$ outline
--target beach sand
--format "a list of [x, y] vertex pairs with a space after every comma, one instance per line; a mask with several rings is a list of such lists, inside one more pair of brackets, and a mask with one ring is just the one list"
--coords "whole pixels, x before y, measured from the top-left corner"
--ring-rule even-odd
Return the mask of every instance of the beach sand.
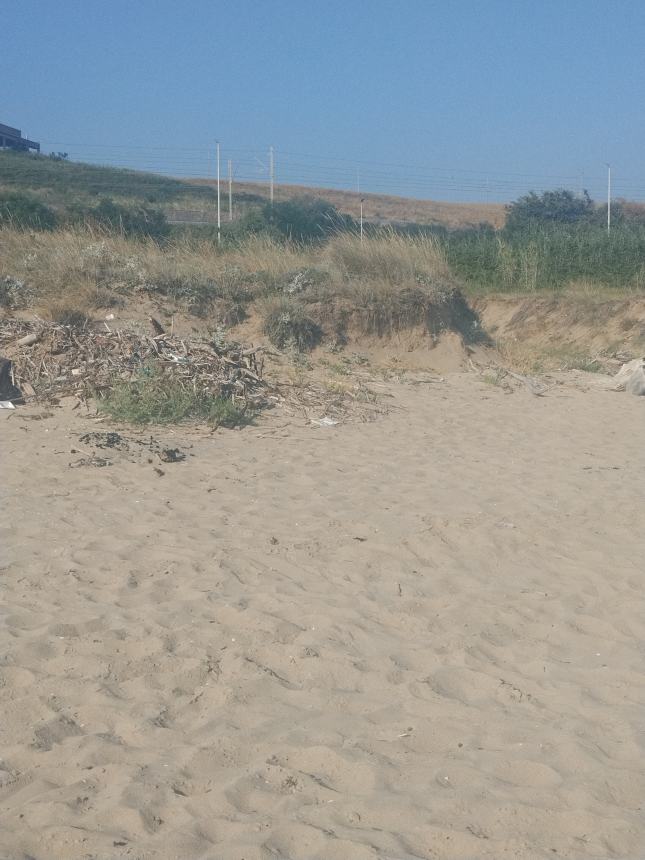
[[[188, 452], [185, 462], [165, 463], [144, 445], [98, 451], [78, 435], [115, 429], [66, 409], [30, 407], [0, 414], [3, 497], [0, 633], [0, 857], [4, 860], [171, 860], [307, 860], [565, 858], [640, 858], [645, 850], [644, 773], [645, 635], [643, 497], [645, 402], [625, 394], [562, 385], [537, 398], [524, 388], [510, 394], [471, 375], [455, 373], [431, 384], [385, 386], [391, 411], [372, 422], [313, 427], [275, 412], [243, 431], [150, 430], [155, 439]], [[110, 466], [75, 465], [94, 452], [113, 461]]]

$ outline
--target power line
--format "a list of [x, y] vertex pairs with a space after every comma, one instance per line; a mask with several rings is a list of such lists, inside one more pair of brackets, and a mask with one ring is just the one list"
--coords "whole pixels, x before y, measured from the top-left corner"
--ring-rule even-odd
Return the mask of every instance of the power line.
[[[424, 165], [395, 162], [369, 161], [361, 159], [327, 156], [288, 150], [281, 150], [281, 156], [294, 156], [307, 159], [311, 162], [343, 163], [348, 165], [354, 173], [357, 165], [368, 167], [382, 167], [425, 172], [434, 171], [455, 174], [483, 175], [484, 171], [452, 166], [448, 167], [429, 164]], [[160, 152], [196, 152], [204, 156], [208, 151], [208, 144], [192, 147], [168, 146], [163, 147], [132, 144], [96, 144], [42, 141], [44, 145], [55, 145], [82, 148], [112, 149], [129, 151]], [[485, 176], [507, 176], [519, 178], [538, 178], [552, 180], [579, 181], [581, 174], [551, 174], [501, 171], [494, 169], [486, 169]], [[257, 153], [263, 151], [258, 147], [227, 147], [225, 152], [236, 153]]]
[[[580, 187], [581, 175], [503, 172], [405, 164], [351, 159], [280, 150], [280, 177], [282, 184], [299, 185], [305, 188], [323, 188], [339, 192], [353, 190], [355, 186], [356, 170], [360, 169], [362, 193], [423, 199], [466, 198], [466, 202], [484, 202], [496, 197], [501, 201], [513, 199], [531, 190], [542, 191], [558, 186]], [[194, 180], [194, 189], [212, 173], [211, 158], [212, 149], [199, 147], [145, 146], [134, 144], [73, 144], [57, 142], [71, 151], [71, 156], [89, 165], [148, 172], [153, 186], [157, 177], [180, 180]], [[275, 196], [275, 150], [270, 146], [268, 166], [260, 149], [248, 147], [221, 147], [222, 154], [230, 160], [235, 156], [236, 166], [236, 181], [260, 185], [268, 183], [270, 200]], [[645, 180], [616, 176], [612, 170], [612, 186], [616, 196], [642, 198], [644, 194]], [[85, 180], [92, 190], [126, 190], [134, 178], [124, 173], [110, 179], [88, 176]], [[604, 182], [600, 176], [591, 178], [587, 176], [589, 189], [600, 199]], [[0, 171], [0, 180], [6, 185], [12, 182], [11, 176], [2, 180]], [[136, 182], [140, 188], [145, 179], [137, 175]]]
[[[307, 159], [311, 168], [320, 163], [347, 164], [347, 169], [355, 176], [356, 167], [402, 169], [409, 173], [418, 172], [426, 173], [437, 172], [459, 175], [510, 177], [520, 179], [538, 179], [579, 183], [580, 174], [559, 174], [503, 171], [495, 169], [477, 170], [452, 166], [443, 166], [431, 164], [426, 165], [329, 156], [290, 150], [280, 150], [281, 156], [294, 156]], [[138, 144], [113, 144], [42, 140], [43, 145], [71, 147], [82, 149], [118, 150], [123, 152], [198, 153], [201, 158], [182, 159], [183, 163], [206, 159], [210, 146], [206, 143], [192, 147], [178, 146], [157, 146]], [[247, 153], [259, 153], [263, 150], [259, 147], [227, 147], [225, 152], [230, 154]], [[154, 157], [160, 160], [167, 160], [167, 156], [162, 155]]]

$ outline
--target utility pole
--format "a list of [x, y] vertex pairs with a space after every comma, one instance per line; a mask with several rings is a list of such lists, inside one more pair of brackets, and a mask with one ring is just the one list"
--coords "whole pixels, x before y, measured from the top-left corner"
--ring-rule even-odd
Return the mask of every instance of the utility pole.
[[229, 221], [233, 221], [232, 196], [232, 161], [230, 158], [228, 161], [228, 187], [229, 209]]
[[270, 145], [269, 152], [269, 162], [270, 184], [270, 204], [273, 208], [274, 198], [274, 181], [275, 175], [274, 154], [274, 147]]
[[216, 159], [217, 165], [216, 169], [217, 173], [217, 236], [218, 244], [221, 244], [221, 211], [220, 188], [220, 144], [217, 140], [216, 147]]
[[611, 166], [608, 162], [606, 165], [608, 170], [607, 177], [607, 229], [608, 235], [610, 235], [611, 225]]
[[[363, 199], [361, 196], [360, 201], [360, 240], [362, 244], [363, 238], [364, 233], [363, 226]], [[360, 196], [360, 172], [361, 171], [357, 170], [357, 192]]]

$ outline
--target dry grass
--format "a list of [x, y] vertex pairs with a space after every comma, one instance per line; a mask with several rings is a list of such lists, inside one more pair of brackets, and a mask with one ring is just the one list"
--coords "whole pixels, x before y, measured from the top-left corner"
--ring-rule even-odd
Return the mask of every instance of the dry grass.
[[545, 373], [555, 371], [580, 370], [588, 372], [602, 372], [605, 368], [606, 356], [595, 354], [588, 349], [583, 349], [577, 344], [566, 343], [554, 344], [540, 344], [516, 341], [498, 341], [496, 345], [497, 350], [505, 364], [522, 373]]
[[395, 286], [411, 286], [422, 280], [449, 281], [451, 277], [442, 247], [438, 241], [432, 236], [408, 238], [386, 229], [375, 236], [364, 237], [363, 241], [354, 233], [341, 234], [332, 239], [323, 251], [323, 257], [339, 280], [345, 282], [350, 279], [377, 280]]
[[80, 229], [33, 234], [0, 230], [0, 278], [9, 277], [24, 284], [39, 311], [55, 319], [74, 313], [91, 316], [92, 310], [132, 299], [138, 292], [171, 300], [180, 308], [220, 324], [233, 325], [244, 319], [247, 307], [255, 301], [275, 344], [295, 343], [300, 348], [310, 348], [319, 338], [321, 325], [335, 342], [341, 342], [347, 329], [381, 334], [416, 325], [425, 325], [434, 334], [444, 328], [470, 329], [474, 321], [465, 315], [466, 304], [457, 292], [440, 243], [432, 237], [407, 238], [388, 230], [363, 240], [352, 234], [339, 234], [323, 247], [302, 247], [273, 241], [265, 237], [252, 237], [236, 246], [220, 249], [211, 242], [186, 239], [161, 247], [152, 241], [137, 242]]
[[477, 321], [458, 290], [446, 260], [442, 245], [433, 237], [405, 237], [386, 229], [377, 236], [367, 237], [361, 242], [360, 237], [352, 234], [342, 234], [334, 238], [323, 251], [323, 263], [329, 272], [330, 285], [322, 290], [319, 313], [321, 319], [338, 327], [343, 327], [361, 332], [382, 335], [417, 326], [423, 326], [434, 336], [446, 329], [458, 330], [467, 340], [478, 339]]
[[123, 275], [132, 257], [133, 244], [120, 237], [103, 238], [88, 231], [63, 231], [30, 233], [2, 229], [0, 233], [0, 275], [15, 277], [27, 283], [36, 294], [42, 297], [55, 296], [61, 300], [66, 294], [77, 295], [94, 286], [113, 284]]

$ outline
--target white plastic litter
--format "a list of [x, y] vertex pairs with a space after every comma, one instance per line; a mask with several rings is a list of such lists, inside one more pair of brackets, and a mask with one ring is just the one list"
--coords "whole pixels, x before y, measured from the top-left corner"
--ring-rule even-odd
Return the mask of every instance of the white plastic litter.
[[338, 424], [338, 421], [328, 416], [325, 416], [321, 419], [311, 419], [311, 423], [320, 426], [334, 426]]
[[10, 401], [0, 401], [0, 409], [15, 409], [15, 408], [14, 404]]
[[614, 377], [614, 390], [619, 391], [624, 390], [634, 395], [641, 396], [645, 395], [645, 358], [639, 358], [625, 363]]

